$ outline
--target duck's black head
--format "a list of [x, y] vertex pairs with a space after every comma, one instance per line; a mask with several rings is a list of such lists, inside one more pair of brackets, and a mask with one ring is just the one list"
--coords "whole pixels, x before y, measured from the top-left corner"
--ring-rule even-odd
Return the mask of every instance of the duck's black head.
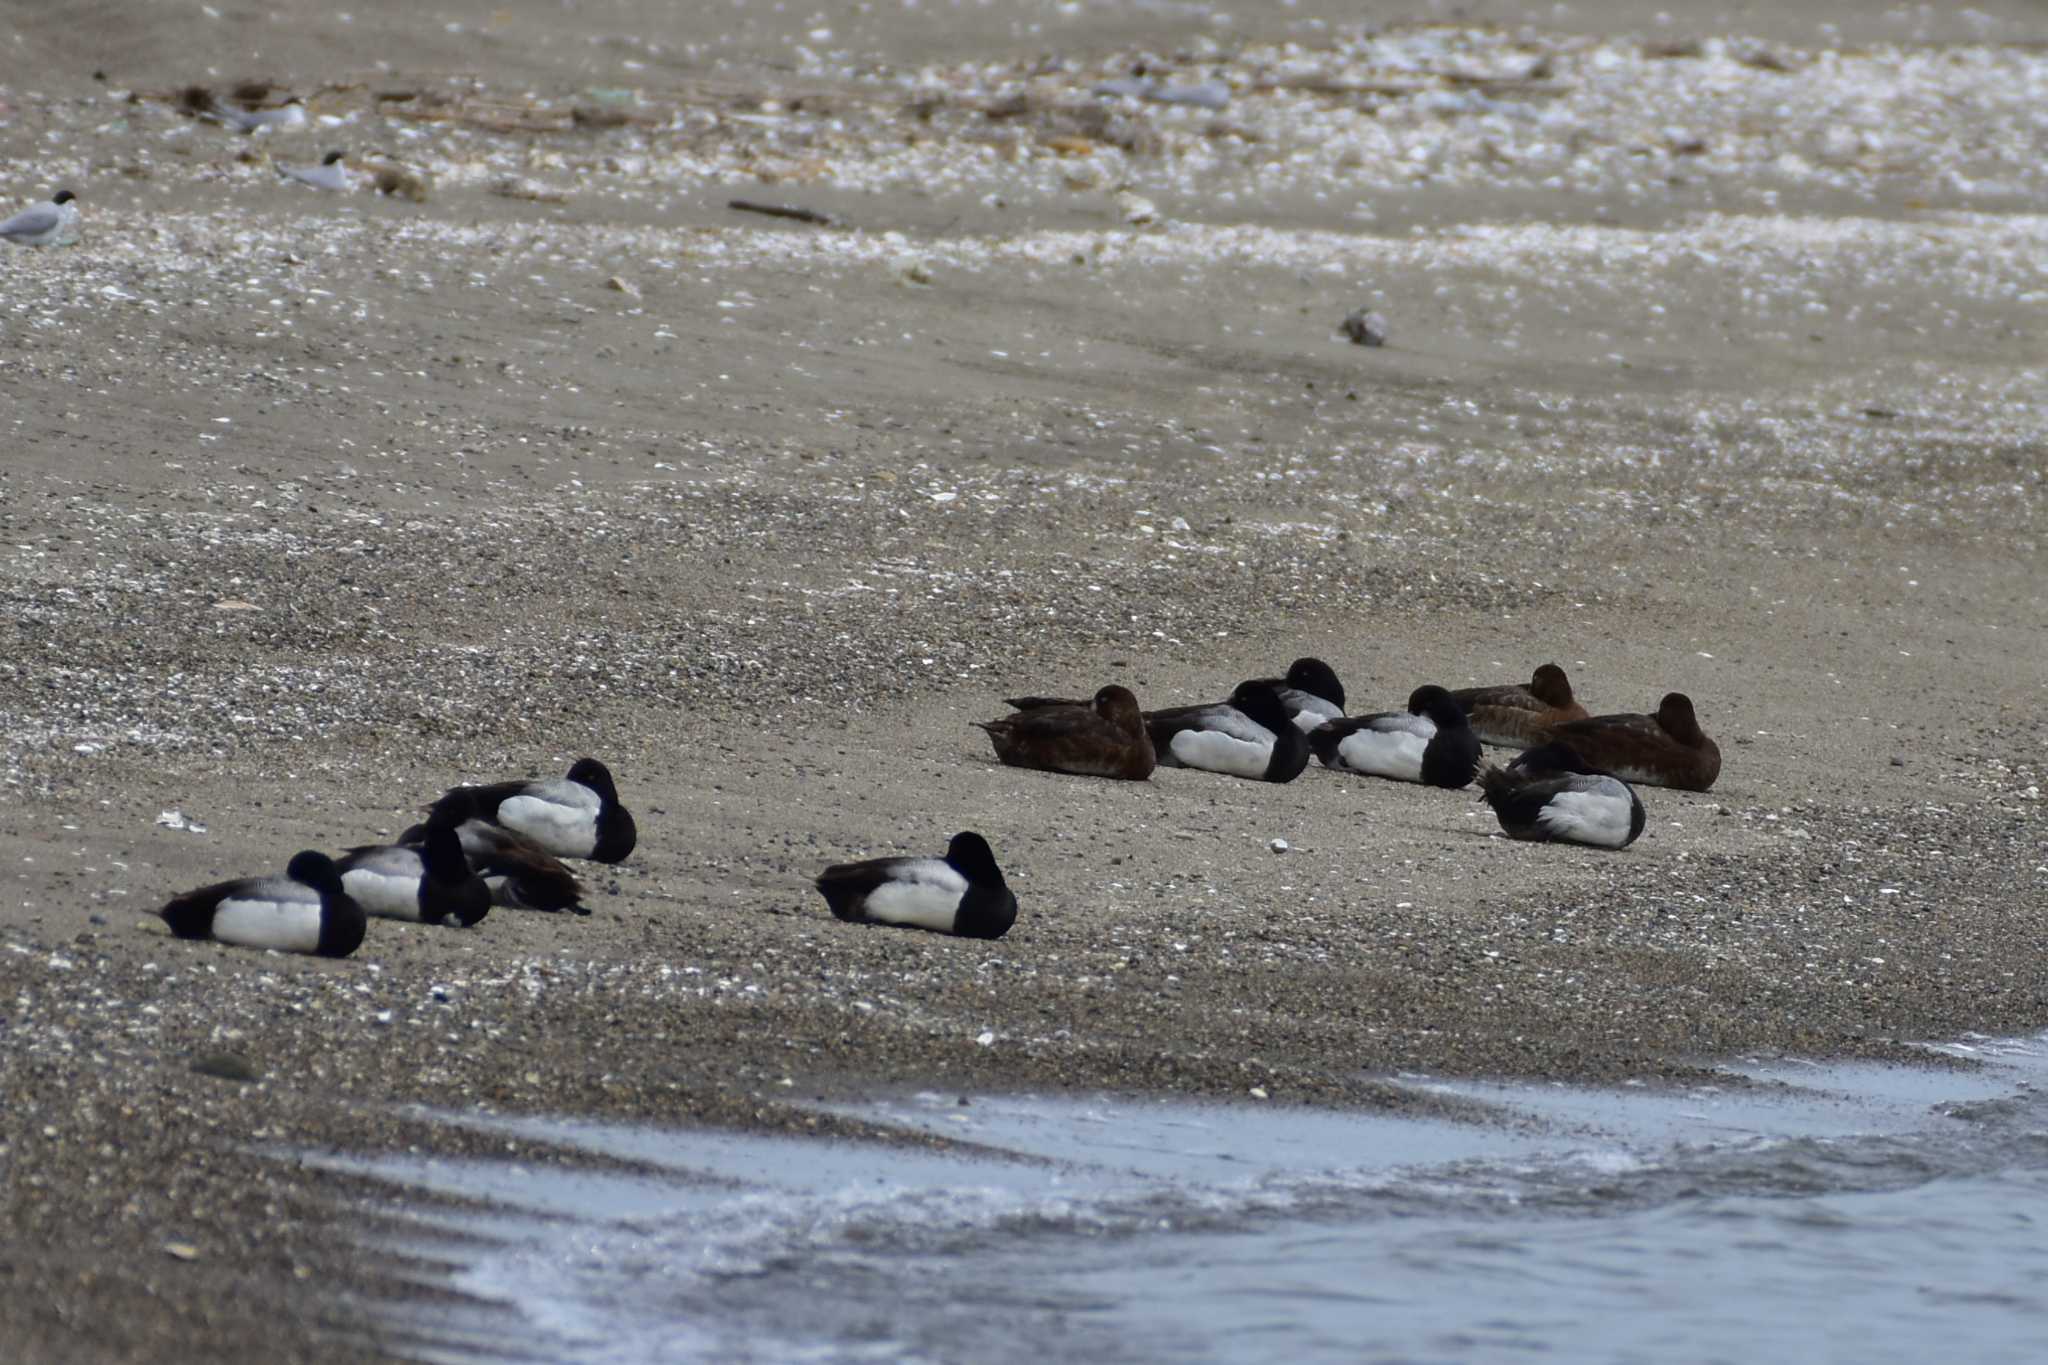
[[[458, 822], [438, 815], [423, 827], [419, 844], [423, 864], [428, 875], [438, 879], [461, 879], [467, 875], [468, 866], [456, 828]], [[401, 837], [401, 846], [408, 841]]]
[[69, 189], [60, 189], [54, 195], [51, 202], [58, 205], [63, 205], [74, 201], [76, 197]]
[[1434, 684], [1417, 687], [1409, 698], [1408, 709], [1411, 714], [1426, 716], [1440, 728], [1453, 728], [1467, 724], [1466, 712], [1457, 700], [1443, 687]]
[[1289, 686], [1330, 702], [1341, 710], [1345, 707], [1345, 691], [1332, 666], [1317, 658], [1304, 657], [1294, 661], [1287, 673], [1285, 681]]
[[344, 887], [334, 862], [325, 854], [311, 849], [294, 854], [287, 867], [287, 877], [326, 894], [341, 894]]
[[983, 836], [973, 831], [963, 831], [954, 835], [949, 843], [946, 858], [972, 885], [1002, 886], [1005, 882], [989, 845]]
[[1232, 694], [1231, 705], [1261, 725], [1277, 733], [1293, 726], [1278, 693], [1268, 681], [1249, 680], [1239, 684]]
[[579, 783], [598, 793], [600, 797], [613, 802], [617, 800], [616, 788], [610, 771], [601, 761], [586, 756], [575, 763], [567, 774], [568, 780]]

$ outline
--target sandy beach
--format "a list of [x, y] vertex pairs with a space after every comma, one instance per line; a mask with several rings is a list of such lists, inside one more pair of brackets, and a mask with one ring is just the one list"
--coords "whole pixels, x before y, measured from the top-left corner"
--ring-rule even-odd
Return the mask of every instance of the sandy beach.
[[[2048, 20], [2019, 0], [1948, 13], [1725, 3], [1673, 22], [1649, 5], [1408, 7], [1361, 24], [1309, 5], [725, 8], [699, 17], [640, 2], [526, 12], [464, 0], [412, 15], [103, 4], [0, 21], [0, 212], [73, 188], [83, 214], [75, 246], [0, 250], [0, 1002], [0, 1195], [9, 1232], [0, 1332], [24, 1361], [386, 1359], [367, 1301], [402, 1269], [363, 1247], [387, 1215], [377, 1187], [297, 1166], [292, 1151], [463, 1151], [489, 1142], [439, 1112], [574, 1114], [911, 1140], [819, 1114], [807, 1101], [903, 1088], [1123, 1091], [1374, 1107], [1397, 1072], [1663, 1082], [1735, 1053], [1898, 1058], [1909, 1042], [2048, 1022], [2043, 501], [2048, 283]], [[1310, 771], [1282, 786], [1172, 769], [1128, 785], [999, 767], [979, 730], [1009, 696], [1129, 685], [1148, 707], [1215, 699], [1303, 654], [1332, 662], [1357, 713], [1400, 706], [1415, 685], [1513, 682], [1556, 660], [1596, 714], [1689, 693], [1726, 763], [1709, 793], [1642, 789], [1649, 828], [1623, 853], [1508, 842], [1477, 796]], [[642, 832], [628, 863], [588, 869], [589, 918], [497, 911], [470, 932], [378, 921], [355, 956], [334, 962], [173, 941], [153, 912], [175, 892], [395, 834], [452, 783], [557, 774], [583, 753], [608, 761]], [[956, 829], [986, 833], [1022, 906], [1016, 928], [993, 944], [837, 923], [808, 883], [827, 862], [941, 848]], [[245, 137], [180, 109], [183, 88], [250, 80], [305, 98], [310, 127]], [[353, 192], [322, 194], [278, 177], [336, 147], [361, 171]], [[1354, 346], [1338, 328], [1359, 307], [1387, 319], [1387, 346]], [[823, 223], [731, 210], [734, 198], [809, 211]]]

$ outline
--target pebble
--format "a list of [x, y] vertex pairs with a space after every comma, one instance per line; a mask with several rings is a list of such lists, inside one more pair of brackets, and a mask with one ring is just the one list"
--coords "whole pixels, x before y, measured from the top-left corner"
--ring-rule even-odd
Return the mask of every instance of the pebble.
[[1385, 345], [1389, 335], [1389, 325], [1384, 316], [1378, 312], [1362, 308], [1348, 315], [1341, 324], [1342, 332], [1354, 343], [1362, 346], [1380, 347]]
[[259, 1071], [249, 1060], [237, 1054], [228, 1052], [213, 1052], [198, 1055], [191, 1060], [190, 1069], [193, 1073], [243, 1083], [251, 1083], [259, 1080]]

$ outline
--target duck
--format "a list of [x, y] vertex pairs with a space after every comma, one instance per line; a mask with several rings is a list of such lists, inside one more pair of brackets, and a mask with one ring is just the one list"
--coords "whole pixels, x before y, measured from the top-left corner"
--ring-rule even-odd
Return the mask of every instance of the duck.
[[1568, 676], [1558, 664], [1547, 663], [1536, 668], [1530, 683], [1456, 689], [1451, 694], [1467, 712], [1469, 722], [1483, 743], [1518, 748], [1544, 743], [1556, 726], [1588, 718], [1588, 711], [1576, 701]]
[[1456, 699], [1443, 687], [1434, 684], [1419, 686], [1410, 696], [1407, 712], [1391, 712], [1327, 722], [1307, 737], [1325, 767], [1454, 789], [1469, 785], [1478, 770], [1480, 745]]
[[1283, 678], [1262, 680], [1278, 692], [1283, 707], [1295, 725], [1306, 734], [1328, 721], [1340, 719], [1344, 716], [1345, 691], [1333, 668], [1322, 659], [1304, 656], [1294, 661]]
[[1526, 750], [1505, 768], [1489, 764], [1482, 768], [1478, 778], [1482, 794], [1506, 834], [1517, 840], [1569, 842], [1616, 850], [1627, 847], [1641, 835], [1646, 823], [1645, 809], [1630, 785], [1613, 775], [1590, 766], [1569, 745], [1555, 741]]
[[1090, 702], [1028, 697], [1008, 700], [1015, 713], [999, 720], [975, 723], [988, 733], [998, 759], [1006, 765], [1091, 776], [1140, 781], [1148, 779], [1156, 765], [1156, 754], [1136, 697], [1130, 689], [1114, 684], [1101, 687]]
[[443, 795], [429, 812], [446, 815], [455, 823], [472, 818], [489, 821], [523, 836], [549, 855], [612, 863], [622, 862], [633, 851], [638, 837], [633, 817], [619, 801], [611, 771], [595, 758], [579, 758], [565, 778], [456, 787]]
[[1701, 730], [1691, 698], [1681, 692], [1666, 693], [1654, 714], [1618, 714], [1593, 717], [1554, 727], [1550, 737], [1574, 750], [1587, 764], [1627, 782], [1703, 792], [1709, 790], [1718, 778], [1721, 766], [1720, 748]]
[[828, 866], [814, 881], [835, 917], [844, 921], [894, 925], [981, 939], [1000, 939], [1015, 923], [1018, 907], [985, 837], [972, 830], [954, 834], [943, 857], [888, 857]]
[[[452, 826], [470, 869], [484, 882], [494, 906], [508, 908], [587, 916], [592, 912], [582, 904], [582, 886], [570, 868], [519, 834], [478, 818], [465, 818]], [[424, 843], [430, 824], [418, 824], [402, 832], [397, 841], [404, 846]]]
[[1305, 768], [1311, 751], [1305, 734], [1290, 720], [1278, 690], [1268, 681], [1254, 679], [1239, 683], [1227, 702], [1162, 709], [1143, 713], [1160, 764], [1196, 768], [1252, 780], [1283, 783], [1293, 780]]
[[73, 192], [67, 189], [59, 189], [48, 202], [36, 204], [0, 221], [0, 239], [14, 244], [35, 247], [62, 245], [76, 236], [78, 213]]
[[470, 866], [454, 825], [444, 822], [421, 827], [418, 842], [359, 846], [348, 850], [335, 862], [345, 890], [370, 915], [436, 924], [452, 921], [465, 929], [484, 919], [492, 904], [492, 891]]
[[354, 953], [366, 936], [367, 920], [363, 908], [348, 895], [334, 861], [317, 850], [304, 850], [291, 857], [284, 875], [241, 879], [206, 886], [172, 899], [158, 911], [174, 936], [194, 940], [210, 939], [232, 945], [341, 958]]

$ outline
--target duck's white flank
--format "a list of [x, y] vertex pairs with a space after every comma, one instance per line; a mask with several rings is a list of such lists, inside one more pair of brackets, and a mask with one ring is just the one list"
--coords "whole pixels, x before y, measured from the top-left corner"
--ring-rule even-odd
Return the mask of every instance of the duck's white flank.
[[1343, 712], [1333, 703], [1306, 693], [1295, 691], [1287, 698], [1299, 707], [1293, 717], [1295, 725], [1305, 733], [1314, 730], [1327, 721], [1342, 718]]
[[1618, 782], [1603, 778], [1595, 790], [1562, 791], [1551, 797], [1537, 815], [1536, 824], [1553, 837], [1602, 847], [1619, 848], [1628, 841], [1631, 825], [1632, 807], [1627, 790]]
[[221, 900], [212, 921], [211, 936], [218, 941], [236, 945], [302, 953], [316, 953], [321, 937], [322, 907], [320, 893], [296, 882], [265, 882], [241, 894]]
[[1343, 739], [1338, 745], [1337, 753], [1344, 766], [1356, 771], [1411, 782], [1420, 782], [1424, 755], [1435, 728], [1430, 724], [1431, 735], [1420, 735], [1411, 726], [1393, 730], [1362, 728]]
[[1253, 779], [1263, 778], [1272, 760], [1274, 737], [1262, 727], [1252, 725], [1260, 737], [1256, 739], [1242, 738], [1222, 730], [1184, 730], [1172, 736], [1170, 747], [1174, 757], [1186, 766]]
[[536, 784], [533, 790], [501, 801], [498, 810], [498, 823], [525, 836], [557, 855], [587, 858], [597, 844], [596, 822], [603, 800], [586, 786], [562, 778]]
[[863, 904], [863, 913], [870, 919], [893, 924], [903, 924], [941, 932], [952, 932], [960, 902], [970, 887], [966, 878], [944, 859], [921, 859], [892, 868], [890, 879], [868, 894]]
[[[419, 885], [425, 866], [411, 850], [396, 850], [399, 856], [381, 855], [368, 864], [350, 868], [341, 875], [344, 888], [366, 913], [389, 918], [419, 921]], [[413, 864], [409, 871], [404, 864], [407, 860]]]

